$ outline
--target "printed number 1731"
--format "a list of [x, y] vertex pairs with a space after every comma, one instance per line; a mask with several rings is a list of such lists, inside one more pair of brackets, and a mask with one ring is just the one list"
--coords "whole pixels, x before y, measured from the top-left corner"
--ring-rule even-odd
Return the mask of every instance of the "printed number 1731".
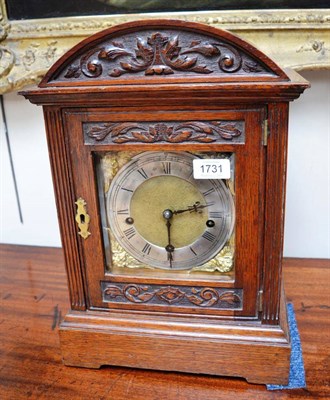
[[194, 179], [230, 179], [230, 159], [193, 159], [193, 167]]

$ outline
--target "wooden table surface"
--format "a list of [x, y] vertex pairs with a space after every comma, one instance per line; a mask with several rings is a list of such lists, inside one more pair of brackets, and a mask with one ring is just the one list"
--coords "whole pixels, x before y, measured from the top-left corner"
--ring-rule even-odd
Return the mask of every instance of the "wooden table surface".
[[270, 392], [262, 385], [248, 384], [244, 379], [228, 378], [142, 370], [114, 367], [105, 367], [99, 370], [93, 370], [62, 366], [57, 327], [69, 307], [63, 258], [61, 249], [50, 248], [7, 245], [0, 245], [1, 281], [1, 310], [0, 323], [1, 345], [0, 399], [86, 399], [90, 400], [99, 399], [187, 400], [248, 399], [330, 399], [330, 260], [296, 259], [285, 259], [284, 266], [285, 284], [288, 300], [293, 302], [301, 338], [306, 371], [307, 389]]

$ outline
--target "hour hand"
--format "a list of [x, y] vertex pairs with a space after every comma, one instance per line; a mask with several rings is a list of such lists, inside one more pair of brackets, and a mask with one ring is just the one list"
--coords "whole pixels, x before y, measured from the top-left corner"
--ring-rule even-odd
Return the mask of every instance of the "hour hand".
[[180, 214], [186, 212], [190, 212], [190, 213], [194, 212], [199, 213], [203, 211], [200, 211], [204, 208], [208, 207], [210, 205], [204, 205], [197, 201], [191, 206], [189, 206], [185, 209], [177, 210], [173, 211], [173, 214]]

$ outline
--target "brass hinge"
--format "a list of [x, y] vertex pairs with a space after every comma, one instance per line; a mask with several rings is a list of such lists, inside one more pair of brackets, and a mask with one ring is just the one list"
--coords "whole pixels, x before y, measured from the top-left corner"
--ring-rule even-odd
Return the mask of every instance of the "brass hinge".
[[261, 312], [263, 308], [263, 290], [259, 290], [258, 295], [258, 312]]
[[263, 123], [263, 145], [266, 146], [267, 146], [268, 140], [269, 131], [268, 128], [268, 119], [265, 119]]

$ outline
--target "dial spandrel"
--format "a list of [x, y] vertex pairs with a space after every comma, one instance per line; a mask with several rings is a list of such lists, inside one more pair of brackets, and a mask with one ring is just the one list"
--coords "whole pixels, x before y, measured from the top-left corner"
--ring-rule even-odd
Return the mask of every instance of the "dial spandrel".
[[231, 193], [222, 180], [197, 180], [193, 178], [193, 160], [197, 157], [189, 153], [155, 152], [145, 152], [134, 157], [121, 168], [112, 180], [107, 196], [107, 212], [110, 229], [115, 238], [127, 253], [144, 265], [156, 268], [175, 270], [188, 269], [201, 265], [211, 259], [224, 248], [232, 233], [234, 221], [234, 205]]

